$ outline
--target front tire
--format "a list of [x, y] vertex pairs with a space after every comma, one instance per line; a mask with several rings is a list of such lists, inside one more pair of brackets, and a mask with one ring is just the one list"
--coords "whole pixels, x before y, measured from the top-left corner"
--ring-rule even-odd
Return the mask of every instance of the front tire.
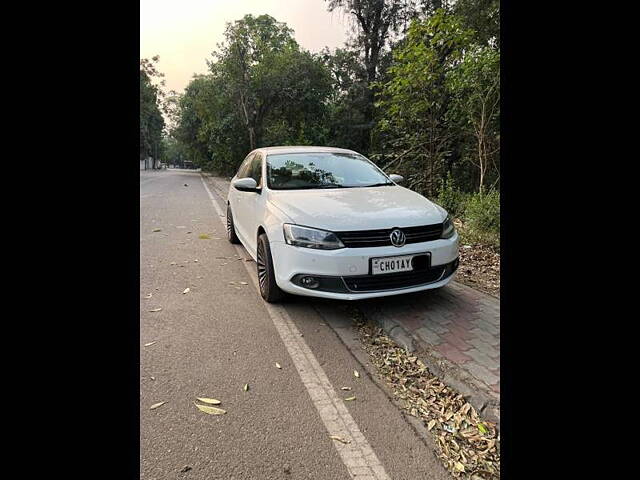
[[284, 298], [284, 292], [278, 286], [275, 280], [275, 276], [269, 242], [266, 234], [261, 234], [258, 239], [257, 252], [257, 270], [260, 292], [263, 299], [270, 303], [278, 302]]
[[241, 242], [237, 236], [235, 229], [232, 213], [229, 205], [227, 205], [227, 213], [226, 211], [227, 219], [226, 224], [228, 241], [232, 244], [238, 244]]

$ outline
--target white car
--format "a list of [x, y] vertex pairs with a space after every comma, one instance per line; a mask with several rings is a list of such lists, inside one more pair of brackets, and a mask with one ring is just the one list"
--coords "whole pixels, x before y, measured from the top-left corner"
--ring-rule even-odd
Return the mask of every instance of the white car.
[[450, 281], [458, 266], [458, 235], [446, 210], [417, 193], [398, 185], [403, 179], [397, 175], [388, 176], [368, 159], [352, 150], [324, 147], [291, 147], [258, 148], [245, 158], [230, 186], [227, 205], [227, 235], [231, 243], [241, 242], [256, 262], [261, 295], [267, 302], [275, 302], [283, 298], [283, 292], [294, 294], [334, 299], [353, 300], [392, 295], [442, 287]]

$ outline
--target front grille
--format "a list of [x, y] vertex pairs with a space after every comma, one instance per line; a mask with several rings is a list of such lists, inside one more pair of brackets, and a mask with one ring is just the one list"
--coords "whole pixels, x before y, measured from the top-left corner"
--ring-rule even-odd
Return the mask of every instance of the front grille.
[[[334, 232], [340, 239], [346, 247], [351, 248], [378, 247], [392, 245], [390, 237], [393, 228], [388, 229]], [[439, 239], [442, 233], [443, 224], [437, 224], [413, 227], [404, 227], [399, 228], [406, 234], [406, 244], [419, 243]]]
[[348, 289], [354, 292], [360, 292], [388, 290], [417, 286], [435, 282], [451, 275], [456, 269], [458, 265], [458, 258], [455, 261], [447, 264], [432, 267], [427, 270], [404, 272], [378, 275], [344, 276], [343, 279]]

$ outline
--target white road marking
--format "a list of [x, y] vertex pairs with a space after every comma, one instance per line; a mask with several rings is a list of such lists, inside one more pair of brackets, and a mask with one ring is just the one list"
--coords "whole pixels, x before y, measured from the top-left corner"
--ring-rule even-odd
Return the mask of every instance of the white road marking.
[[[304, 385], [326, 428], [329, 435], [336, 435], [350, 442], [345, 444], [335, 440], [331, 440], [352, 478], [359, 480], [389, 480], [390, 478], [370, 445], [331, 384], [327, 376], [309, 347], [304, 340], [296, 326], [283, 307], [265, 302], [264, 304], [295, 366]], [[222, 224], [226, 228], [226, 216], [201, 175], [201, 180]], [[257, 292], [259, 288], [256, 272], [251, 266], [256, 264], [243, 262]], [[242, 246], [236, 245], [237, 253], [243, 256], [246, 252]]]

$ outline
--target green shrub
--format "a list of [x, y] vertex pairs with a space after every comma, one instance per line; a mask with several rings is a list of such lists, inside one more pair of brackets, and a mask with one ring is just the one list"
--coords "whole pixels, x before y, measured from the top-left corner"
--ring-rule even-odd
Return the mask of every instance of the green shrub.
[[492, 192], [482, 194], [476, 193], [467, 197], [463, 218], [464, 227], [461, 232], [464, 241], [470, 243], [481, 243], [500, 247], [500, 195], [498, 191], [490, 191]]
[[436, 202], [441, 206], [446, 209], [449, 214], [454, 218], [460, 218], [464, 215], [467, 199], [469, 195], [459, 190], [450, 174], [443, 183], [439, 192]]
[[468, 224], [472, 228], [489, 233], [495, 233], [499, 234], [500, 230], [500, 196], [498, 190], [483, 194], [474, 194], [467, 199], [464, 215], [465, 219]]

